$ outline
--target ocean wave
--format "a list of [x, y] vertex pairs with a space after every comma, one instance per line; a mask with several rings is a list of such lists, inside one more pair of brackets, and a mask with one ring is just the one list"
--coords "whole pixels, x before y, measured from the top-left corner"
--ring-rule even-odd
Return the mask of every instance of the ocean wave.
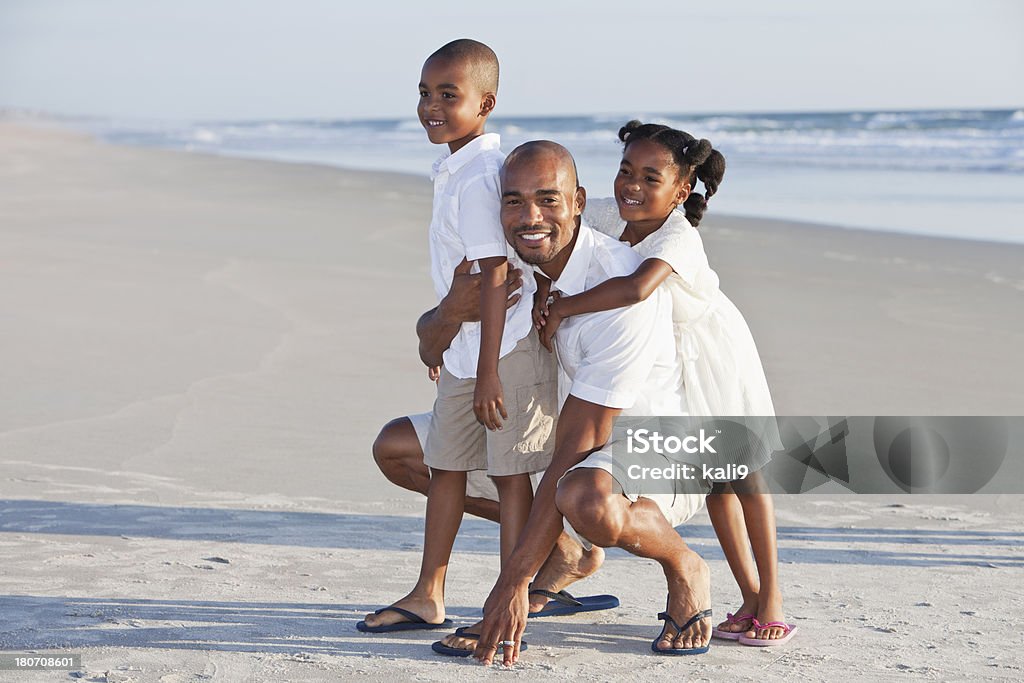
[[[1022, 173], [1021, 158], [1024, 152], [1024, 110], [985, 111], [855, 112], [779, 114], [678, 114], [644, 115], [643, 120], [661, 122], [709, 139], [729, 158], [730, 163], [801, 164], [824, 168], [892, 168], [927, 171], [946, 170]], [[354, 121], [335, 119], [199, 122], [162, 121], [90, 120], [81, 123], [105, 138], [125, 143], [273, 157], [314, 157], [319, 161], [335, 159], [346, 165], [371, 153], [395, 159], [396, 170], [407, 170], [413, 159], [436, 156], [436, 150], [425, 144], [425, 135], [417, 118]], [[506, 148], [529, 139], [559, 139], [577, 153], [613, 158], [619, 153], [617, 130], [630, 117], [605, 114], [592, 116], [556, 117], [495, 117], [490, 128], [504, 136]]]

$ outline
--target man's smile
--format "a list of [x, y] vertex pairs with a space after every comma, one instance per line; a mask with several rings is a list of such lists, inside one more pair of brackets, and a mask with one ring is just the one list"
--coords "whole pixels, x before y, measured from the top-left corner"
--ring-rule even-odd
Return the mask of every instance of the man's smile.
[[553, 231], [549, 228], [524, 228], [515, 232], [513, 236], [516, 241], [524, 248], [533, 249], [541, 247], [549, 243], [553, 235]]

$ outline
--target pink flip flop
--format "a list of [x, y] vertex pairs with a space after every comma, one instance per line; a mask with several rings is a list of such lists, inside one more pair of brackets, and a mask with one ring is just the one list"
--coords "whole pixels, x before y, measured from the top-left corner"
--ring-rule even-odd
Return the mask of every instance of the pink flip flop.
[[784, 632], [783, 637], [776, 639], [768, 639], [750, 638], [742, 635], [737, 639], [739, 643], [746, 646], [761, 647], [765, 647], [780, 646], [788, 642], [795, 635], [798, 626], [781, 622], [770, 622], [762, 624], [753, 617], [752, 622], [753, 626], [752, 630], [756, 631], [763, 628], [778, 627], [782, 628]]
[[[740, 631], [734, 632], [719, 630], [716, 626], [712, 631], [712, 637], [728, 640], [739, 640], [746, 631]], [[735, 615], [727, 613], [726, 621], [731, 625], [745, 621], [756, 622], [755, 615], [749, 614]]]

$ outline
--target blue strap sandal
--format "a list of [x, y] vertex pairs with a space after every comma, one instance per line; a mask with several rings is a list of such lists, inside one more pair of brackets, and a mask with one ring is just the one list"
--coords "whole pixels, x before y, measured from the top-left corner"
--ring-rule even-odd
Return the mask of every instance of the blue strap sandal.
[[708, 652], [710, 644], [702, 647], [692, 648], [671, 648], [661, 649], [656, 646], [664, 637], [669, 624], [671, 624], [676, 630], [677, 635], [684, 632], [695, 623], [705, 618], [710, 618], [712, 615], [712, 609], [708, 609], [695, 614], [681, 626], [669, 615], [667, 611], [658, 614], [658, 619], [665, 621], [661, 632], [658, 637], [652, 643], [651, 647], [652, 651], [658, 654], [669, 655], [696, 655]]
[[565, 590], [554, 592], [543, 589], [530, 589], [528, 593], [542, 595], [549, 598], [549, 602], [538, 612], [530, 613], [527, 617], [532, 618], [559, 616], [564, 616], [578, 613], [611, 609], [620, 606], [619, 599], [612, 595], [599, 595], [576, 598]]
[[418, 630], [428, 630], [450, 628], [453, 624], [452, 620], [447, 618], [442, 622], [434, 624], [428, 622], [418, 615], [408, 610], [394, 606], [388, 606], [375, 611], [374, 614], [379, 614], [390, 611], [405, 617], [408, 621], [376, 626], [370, 626], [361, 620], [356, 625], [357, 630], [368, 633], [385, 633]]
[[[435, 641], [431, 647], [434, 652], [442, 655], [454, 657], [467, 657], [473, 654], [473, 649], [466, 650], [445, 645], [440, 641]], [[455, 630], [455, 635], [468, 638], [479, 639], [479, 634], [467, 631], [469, 627], [460, 627]], [[523, 639], [520, 643], [520, 652], [527, 650], [527, 642]]]

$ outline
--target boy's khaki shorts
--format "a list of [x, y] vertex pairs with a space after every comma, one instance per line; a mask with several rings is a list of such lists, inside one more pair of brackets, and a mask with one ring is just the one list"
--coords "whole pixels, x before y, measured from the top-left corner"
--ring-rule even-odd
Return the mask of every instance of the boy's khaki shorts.
[[486, 470], [489, 476], [505, 476], [535, 472], [547, 468], [553, 455], [557, 409], [557, 365], [554, 355], [541, 346], [536, 330], [531, 329], [530, 334], [518, 343], [511, 352], [499, 360], [498, 371], [504, 394], [504, 404], [508, 417], [499, 431], [490, 431], [477, 421], [473, 408], [475, 379], [458, 379], [442, 368], [424, 452], [424, 463], [431, 468], [454, 471]]

